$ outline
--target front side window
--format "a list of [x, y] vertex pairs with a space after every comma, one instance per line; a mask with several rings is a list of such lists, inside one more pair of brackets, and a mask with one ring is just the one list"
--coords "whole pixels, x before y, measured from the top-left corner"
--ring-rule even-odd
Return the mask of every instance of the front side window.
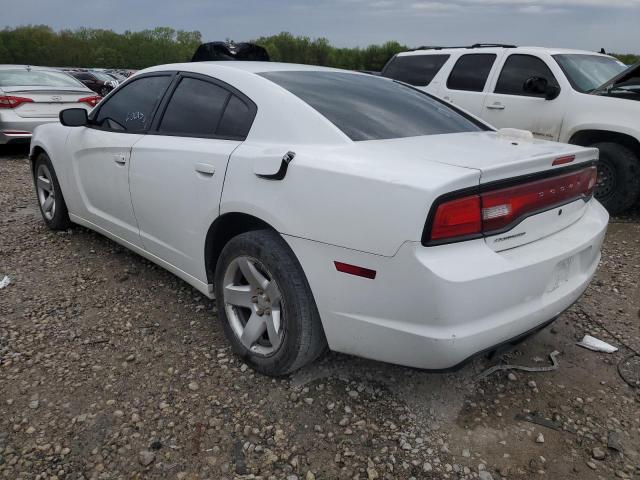
[[173, 78], [169, 75], [144, 77], [134, 80], [118, 90], [100, 106], [100, 108], [92, 122], [101, 128], [117, 131], [136, 133], [145, 132], [151, 124], [153, 113]]
[[489, 75], [496, 58], [496, 54], [467, 54], [460, 57], [453, 68], [447, 81], [447, 88], [454, 90], [458, 90], [478, 92], [483, 91]]
[[596, 55], [576, 54], [561, 54], [553, 56], [567, 77], [573, 88], [583, 94], [596, 89], [627, 68], [623, 63], [614, 58]]
[[384, 139], [486, 130], [484, 126], [423, 92], [393, 80], [363, 74], [336, 72], [314, 71], [276, 71], [262, 73], [261, 75], [299, 97], [325, 117], [354, 141]]
[[525, 96], [545, 97], [545, 93], [533, 93], [525, 89], [525, 83], [530, 79], [535, 77], [545, 79], [548, 85], [558, 86], [558, 83], [548, 66], [539, 58], [531, 55], [513, 54], [508, 57], [504, 65], [495, 88], [495, 93], [502, 94]]
[[394, 57], [385, 67], [381, 73], [382, 76], [400, 81], [417, 86], [428, 86], [439, 71], [449, 58], [449, 55], [404, 55]]

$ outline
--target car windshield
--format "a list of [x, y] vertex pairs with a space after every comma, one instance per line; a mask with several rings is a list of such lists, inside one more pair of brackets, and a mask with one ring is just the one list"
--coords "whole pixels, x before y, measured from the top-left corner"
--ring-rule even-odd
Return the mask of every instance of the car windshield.
[[341, 72], [311, 71], [277, 71], [261, 73], [261, 75], [299, 97], [325, 117], [354, 141], [385, 139], [484, 130], [488, 128], [437, 100], [418, 90], [393, 80], [364, 74]]
[[34, 86], [57, 87], [85, 87], [75, 79], [65, 73], [53, 71], [22, 68], [23, 69], [0, 69], [0, 86]]
[[568, 78], [573, 88], [578, 91], [583, 93], [587, 93], [596, 89], [615, 76], [627, 68], [622, 62], [610, 57], [596, 55], [574, 54], [561, 54], [553, 56]]

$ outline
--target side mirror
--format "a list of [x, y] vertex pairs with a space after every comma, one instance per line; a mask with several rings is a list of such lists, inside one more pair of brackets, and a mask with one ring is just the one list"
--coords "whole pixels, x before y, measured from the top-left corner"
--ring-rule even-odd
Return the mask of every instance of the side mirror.
[[548, 81], [545, 77], [533, 76], [524, 81], [523, 87], [523, 91], [528, 94], [539, 95], [545, 94], [548, 86]]
[[548, 85], [546, 90], [545, 93], [545, 99], [548, 100], [553, 100], [559, 96], [561, 92], [561, 88], [557, 85]]
[[59, 118], [62, 125], [71, 127], [75, 127], [86, 126], [88, 123], [88, 118], [87, 111], [83, 108], [71, 108], [63, 110], [59, 113]]

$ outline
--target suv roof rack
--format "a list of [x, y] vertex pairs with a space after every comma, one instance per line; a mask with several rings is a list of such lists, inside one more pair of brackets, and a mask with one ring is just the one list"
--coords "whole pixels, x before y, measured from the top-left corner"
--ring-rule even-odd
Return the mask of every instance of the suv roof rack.
[[485, 43], [478, 43], [468, 46], [452, 46], [448, 47], [442, 46], [421, 46], [408, 51], [429, 50], [455, 49], [465, 49], [488, 48], [494, 47], [505, 48], [517, 48], [517, 46], [509, 44]]

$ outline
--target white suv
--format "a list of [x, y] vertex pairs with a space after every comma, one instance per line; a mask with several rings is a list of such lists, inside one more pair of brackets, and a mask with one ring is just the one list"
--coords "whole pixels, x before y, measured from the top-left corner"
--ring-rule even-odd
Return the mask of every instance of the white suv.
[[517, 47], [510, 45], [478, 44], [468, 47], [424, 47], [395, 55], [382, 70], [381, 75], [405, 82], [442, 98], [466, 110], [497, 127], [513, 127], [531, 131], [538, 138], [600, 148], [599, 182], [596, 197], [613, 213], [621, 212], [632, 205], [640, 192], [640, 101], [640, 64], [628, 69], [623, 63], [608, 55], [584, 51], [535, 47]]

